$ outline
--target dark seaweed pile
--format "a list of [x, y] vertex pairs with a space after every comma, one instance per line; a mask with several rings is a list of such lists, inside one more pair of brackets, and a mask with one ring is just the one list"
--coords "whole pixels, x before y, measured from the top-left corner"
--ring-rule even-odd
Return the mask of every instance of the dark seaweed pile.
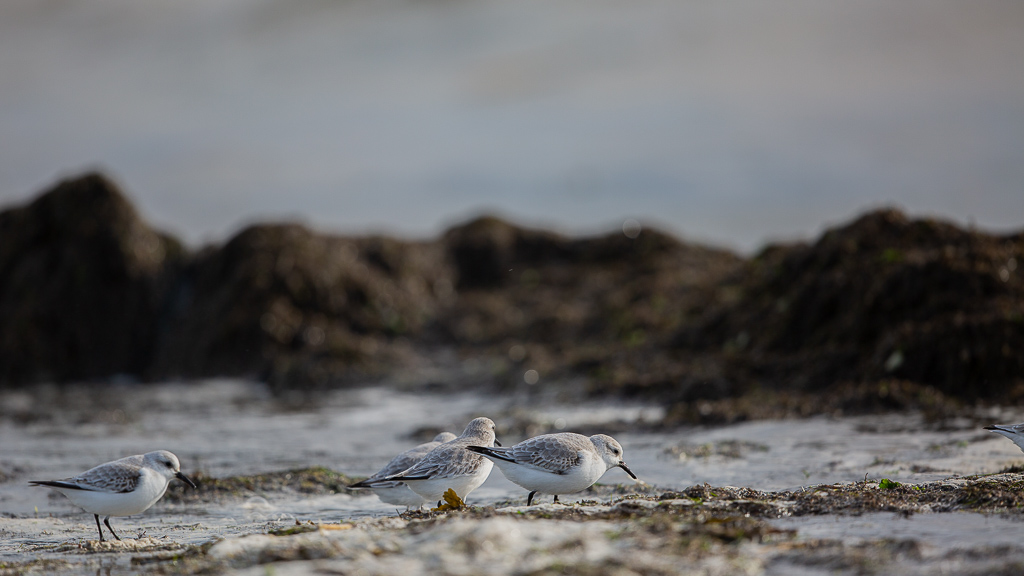
[[556, 391], [573, 396], [631, 396], [668, 402], [672, 421], [716, 421], [840, 411], [852, 412], [920, 408], [961, 401], [1016, 402], [1024, 395], [1024, 233], [995, 235], [929, 219], [914, 220], [895, 210], [878, 210], [830, 230], [811, 243], [768, 247], [752, 258], [687, 242], [648, 228], [632, 239], [619, 232], [577, 239], [484, 217], [456, 226], [432, 241], [408, 241], [378, 236], [351, 237], [319, 233], [297, 224], [261, 224], [248, 227], [223, 244], [193, 251], [147, 225], [112, 181], [97, 173], [59, 183], [30, 203], [0, 212], [0, 386], [129, 378], [143, 381], [220, 376], [251, 377], [269, 381], [275, 391], [309, 391], [396, 379], [429, 388]]
[[715, 303], [701, 321], [686, 327], [675, 344], [686, 351], [729, 349], [746, 372], [764, 381], [818, 391], [840, 381], [877, 381], [892, 378], [927, 384], [945, 393], [965, 398], [993, 398], [1020, 395], [1024, 378], [1024, 273], [1017, 267], [1024, 265], [1024, 234], [998, 236], [967, 230], [936, 220], [912, 220], [896, 210], [881, 210], [862, 216], [850, 224], [829, 230], [813, 244], [767, 248], [726, 283], [739, 293], [735, 300]]

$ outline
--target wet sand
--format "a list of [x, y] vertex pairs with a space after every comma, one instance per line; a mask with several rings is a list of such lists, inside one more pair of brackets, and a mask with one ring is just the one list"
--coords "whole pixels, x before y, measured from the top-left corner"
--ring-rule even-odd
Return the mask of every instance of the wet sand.
[[[693, 551], [688, 548], [649, 549], [643, 542], [668, 541], [651, 524], [667, 523], [672, 542], [711, 539], [707, 553], [693, 567], [700, 573], [727, 573], [743, 564], [749, 573], [772, 573], [852, 571], [869, 560], [878, 571], [924, 572], [942, 563], [977, 572], [1024, 561], [1024, 547], [1013, 542], [1022, 515], [997, 503], [934, 513], [922, 504], [893, 505], [906, 513], [846, 509], [833, 514], [748, 511], [731, 496], [703, 497], [707, 512], [695, 513], [693, 498], [680, 496], [696, 485], [733, 486], [763, 491], [757, 498], [779, 502], [812, 486], [839, 485], [876, 492], [879, 478], [936, 488], [944, 481], [972, 483], [989, 480], [960, 477], [994, 473], [1024, 461], [1024, 455], [1009, 441], [980, 429], [986, 423], [1020, 421], [1024, 414], [991, 410], [936, 424], [913, 414], [750, 422], [733, 426], [660, 430], [653, 425], [663, 415], [660, 407], [605, 403], [562, 405], [520, 398], [420, 393], [381, 388], [331, 392], [312, 404], [272, 399], [261, 383], [221, 380], [195, 384], [113, 385], [99, 389], [80, 386], [0, 392], [0, 564], [11, 573], [83, 573], [191, 572], [214, 567], [259, 573], [271, 562], [279, 573], [306, 573], [323, 568], [380, 573], [407, 568], [456, 573], [485, 560], [497, 573], [554, 572], [556, 566], [593, 566], [596, 574], [617, 569], [660, 574]], [[563, 429], [591, 433], [607, 430], [623, 444], [627, 463], [644, 483], [634, 483], [621, 471], [611, 470], [594, 490], [561, 500], [581, 506], [524, 508], [526, 493], [495, 472], [469, 499], [473, 512], [397, 517], [397, 510], [365, 492], [302, 491], [289, 484], [190, 499], [177, 488], [145, 514], [110, 520], [127, 543], [97, 549], [94, 519], [52, 491], [28, 486], [27, 480], [65, 477], [116, 457], [163, 448], [178, 454], [186, 474], [216, 478], [265, 474], [320, 466], [349, 477], [367, 476], [398, 452], [440, 429], [456, 431], [478, 414], [494, 418], [506, 446], [534, 433]], [[590, 549], [594, 543], [557, 548], [563, 539], [607, 539], [618, 549], [642, 552], [643, 562], [627, 566]], [[747, 535], [729, 542], [707, 530], [738, 520]], [[441, 544], [454, 546], [451, 558], [434, 558], [427, 548]], [[517, 569], [516, 557], [543, 548]], [[500, 550], [477, 550], [490, 541], [501, 542]], [[992, 479], [1012, 487], [1015, 474]], [[493, 532], [494, 538], [478, 538], [479, 530]], [[508, 537], [513, 528], [529, 536]]]

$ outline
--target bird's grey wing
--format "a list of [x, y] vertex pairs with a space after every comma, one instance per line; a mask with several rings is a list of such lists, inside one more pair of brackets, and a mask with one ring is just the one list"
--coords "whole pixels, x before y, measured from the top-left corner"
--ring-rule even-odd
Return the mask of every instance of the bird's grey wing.
[[137, 464], [129, 457], [95, 467], [77, 476], [67, 479], [66, 482], [72, 483], [83, 489], [102, 492], [123, 493], [134, 491], [141, 479], [141, 461]]
[[476, 471], [484, 460], [483, 456], [470, 452], [460, 445], [444, 444], [428, 453], [424, 458], [408, 469], [398, 474], [388, 477], [388, 479], [401, 480], [420, 480], [430, 478], [446, 478], [470, 474]]
[[543, 435], [522, 442], [510, 448], [516, 462], [520, 464], [526, 465], [557, 474], [565, 474], [572, 468], [580, 464], [580, 451], [588, 449], [584, 442], [590, 443], [588, 438], [563, 435]]
[[399, 473], [412, 467], [421, 460], [434, 448], [440, 445], [440, 443], [433, 442], [422, 444], [399, 455], [394, 458], [380, 470], [374, 474], [373, 478], [384, 478]]

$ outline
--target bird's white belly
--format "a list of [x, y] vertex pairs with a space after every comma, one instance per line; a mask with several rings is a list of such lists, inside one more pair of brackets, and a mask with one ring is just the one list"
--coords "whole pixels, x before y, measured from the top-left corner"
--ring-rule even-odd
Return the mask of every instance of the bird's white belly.
[[604, 464], [600, 461], [585, 459], [580, 466], [569, 469], [566, 474], [559, 474], [528, 466], [502, 461], [495, 462], [499, 468], [510, 481], [528, 490], [550, 495], [570, 494], [582, 491], [594, 484], [606, 471]]

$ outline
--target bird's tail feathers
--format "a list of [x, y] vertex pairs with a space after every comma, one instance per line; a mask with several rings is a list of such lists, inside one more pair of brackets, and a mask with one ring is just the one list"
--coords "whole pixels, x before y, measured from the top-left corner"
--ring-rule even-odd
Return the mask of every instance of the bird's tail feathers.
[[515, 462], [514, 458], [510, 457], [505, 451], [498, 451], [491, 447], [475, 446], [467, 446], [466, 449], [479, 454], [483, 455], [487, 457], [494, 458], [510, 462]]
[[77, 490], [88, 490], [88, 488], [72, 483], [64, 481], [29, 481], [29, 484], [35, 486], [41, 486]]

